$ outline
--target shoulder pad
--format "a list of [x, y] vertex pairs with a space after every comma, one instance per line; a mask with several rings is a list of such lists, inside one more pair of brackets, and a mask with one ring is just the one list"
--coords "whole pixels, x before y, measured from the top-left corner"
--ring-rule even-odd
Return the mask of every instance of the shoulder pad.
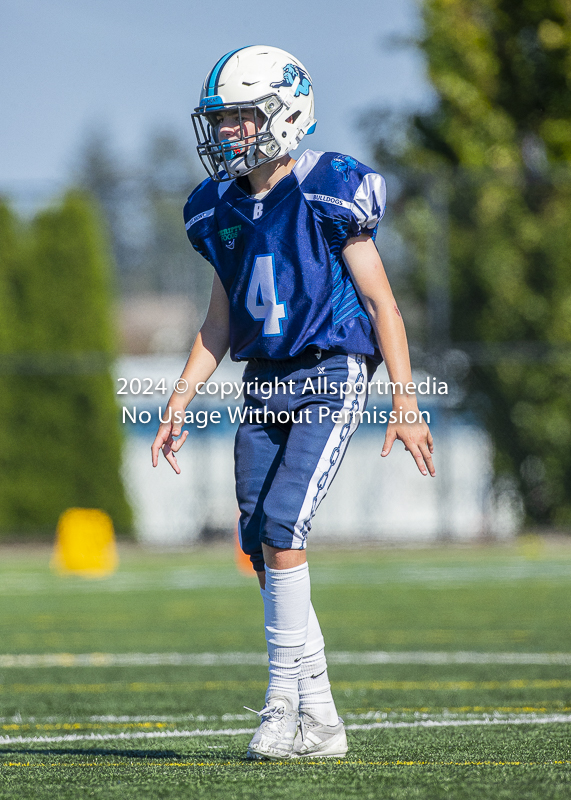
[[331, 193], [336, 191], [342, 199], [352, 199], [356, 191], [366, 174], [375, 171], [349, 156], [334, 152], [326, 152], [321, 154], [313, 169], [303, 179], [304, 190], [312, 184], [324, 193]]
[[374, 170], [349, 156], [334, 152], [317, 153], [308, 150], [299, 160], [299, 169], [296, 165], [296, 173], [306, 200], [323, 214], [334, 217], [351, 218], [351, 230], [356, 236], [361, 231], [369, 232], [374, 229], [384, 214], [386, 199], [385, 183], [383, 178]]

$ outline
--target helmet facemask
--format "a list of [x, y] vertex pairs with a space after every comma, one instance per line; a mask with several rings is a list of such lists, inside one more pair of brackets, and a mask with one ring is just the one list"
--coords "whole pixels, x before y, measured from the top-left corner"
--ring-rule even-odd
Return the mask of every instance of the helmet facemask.
[[[272, 122], [285, 105], [276, 94], [270, 94], [249, 102], [214, 105], [202, 105], [195, 109], [192, 118], [198, 144], [197, 151], [207, 172], [212, 179], [218, 182], [230, 180], [249, 173], [263, 163], [273, 160], [280, 155], [280, 146], [271, 130]], [[241, 138], [237, 140], [220, 140], [218, 133], [221, 115], [235, 113]], [[253, 134], [244, 137], [245, 112], [250, 112], [255, 129]]]

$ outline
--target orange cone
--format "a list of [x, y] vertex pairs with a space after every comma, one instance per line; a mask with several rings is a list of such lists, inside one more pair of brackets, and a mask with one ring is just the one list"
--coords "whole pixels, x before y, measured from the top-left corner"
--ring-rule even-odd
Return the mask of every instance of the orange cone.
[[238, 530], [238, 524], [236, 524], [235, 533], [235, 560], [237, 568], [241, 573], [250, 577], [255, 577], [256, 573], [252, 567], [249, 556], [244, 553], [240, 545]]

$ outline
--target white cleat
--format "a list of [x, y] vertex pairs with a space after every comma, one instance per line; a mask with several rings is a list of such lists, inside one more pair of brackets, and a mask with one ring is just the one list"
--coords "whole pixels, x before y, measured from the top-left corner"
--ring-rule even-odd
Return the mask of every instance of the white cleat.
[[330, 726], [321, 723], [306, 712], [300, 712], [298, 731], [294, 742], [292, 758], [315, 757], [332, 757], [343, 758], [346, 754], [348, 747], [343, 720], [339, 716], [337, 725]]
[[246, 758], [260, 760], [279, 760], [291, 758], [294, 740], [298, 724], [298, 713], [288, 698], [277, 696], [269, 697], [263, 709], [256, 713], [262, 720], [249, 745]]

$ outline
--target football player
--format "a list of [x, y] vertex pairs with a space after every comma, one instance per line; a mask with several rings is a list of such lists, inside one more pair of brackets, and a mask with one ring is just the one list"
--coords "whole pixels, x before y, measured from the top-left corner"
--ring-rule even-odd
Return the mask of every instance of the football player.
[[[306, 150], [296, 162], [289, 154], [315, 126], [312, 80], [304, 66], [292, 55], [274, 47], [250, 46], [225, 54], [207, 75], [193, 119], [200, 156], [209, 176], [190, 196], [183, 212], [188, 236], [194, 248], [213, 265], [215, 273], [209, 309], [181, 377], [189, 384], [185, 394], [173, 394], [168, 405], [174, 412], [184, 410], [196, 393], [196, 385], [210, 377], [229, 348], [232, 359], [245, 362], [245, 408], [250, 412], [238, 428], [235, 445], [235, 468], [240, 542], [259, 578], [264, 605], [265, 630], [269, 659], [269, 683], [258, 729], [249, 744], [249, 758], [282, 759], [309, 756], [343, 757], [347, 750], [346, 734], [331, 693], [321, 631], [311, 600], [306, 545], [314, 513], [330, 487], [366, 403], [367, 382], [383, 358], [391, 381], [406, 386], [412, 379], [404, 325], [374, 243], [377, 226], [385, 211], [385, 184], [382, 176], [347, 155]], [[418, 410], [415, 394], [403, 392], [393, 395], [397, 421], [389, 423], [381, 455], [388, 455], [395, 440], [400, 439], [415, 459], [422, 475], [434, 475], [432, 437]], [[161, 423], [151, 450], [154, 467], [160, 451], [178, 474], [176, 454], [188, 436], [179, 423]], [[275, 388], [270, 398], [258, 388], [267, 381]]]

